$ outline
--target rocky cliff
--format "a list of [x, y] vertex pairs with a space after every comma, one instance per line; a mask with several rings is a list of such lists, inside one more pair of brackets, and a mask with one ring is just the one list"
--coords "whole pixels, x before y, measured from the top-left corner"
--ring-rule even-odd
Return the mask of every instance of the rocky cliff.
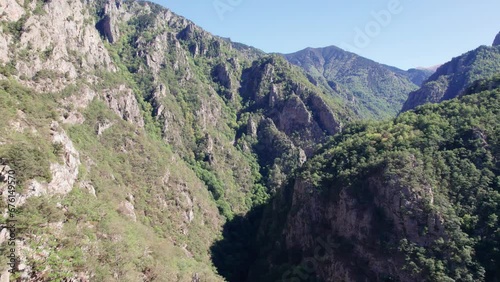
[[[0, 207], [3, 215], [0, 225], [0, 279], [26, 281], [262, 281], [267, 278], [327, 279], [397, 279], [472, 280], [496, 278], [497, 260], [494, 230], [497, 225], [495, 160], [498, 154], [495, 128], [498, 107], [496, 93], [463, 103], [463, 112], [480, 110], [469, 105], [492, 105], [475, 123], [451, 119], [443, 107], [435, 111], [444, 118], [428, 121], [436, 116], [425, 111], [403, 115], [393, 123], [366, 126], [355, 122], [368, 115], [363, 109], [374, 108], [373, 117], [386, 110], [389, 103], [398, 103], [402, 89], [413, 89], [412, 78], [386, 66], [351, 57], [344, 66], [332, 68], [347, 75], [326, 78], [326, 85], [280, 57], [213, 35], [167, 9], [149, 2], [110, 0], [71, 1], [5, 0], [0, 5], [4, 12], [0, 17]], [[316, 275], [299, 267], [304, 259], [315, 256], [316, 241], [330, 254], [321, 253]], [[498, 83], [481, 81], [469, 91], [493, 90]], [[363, 102], [350, 86], [360, 87], [375, 95]], [[355, 84], [340, 81], [342, 76], [356, 80]], [[476, 204], [471, 195], [485, 195]], [[334, 65], [334, 60], [322, 63], [321, 68]], [[236, 239], [236, 243], [226, 244], [228, 238]]]
[[408, 99], [403, 106], [402, 111], [408, 111], [426, 103], [436, 103], [454, 98], [459, 96], [476, 80], [489, 78], [500, 71], [500, 50], [498, 46], [490, 47], [482, 46], [477, 49], [464, 54], [458, 57], [454, 58], [449, 62], [443, 65], [425, 82], [421, 88], [410, 93]]
[[500, 44], [500, 31], [499, 34], [498, 33], [493, 43], [493, 46], [499, 46]]

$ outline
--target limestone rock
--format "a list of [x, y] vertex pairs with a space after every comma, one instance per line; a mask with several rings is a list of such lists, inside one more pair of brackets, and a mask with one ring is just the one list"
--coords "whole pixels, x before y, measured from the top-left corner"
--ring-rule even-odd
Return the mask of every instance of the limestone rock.
[[312, 111], [317, 117], [317, 121], [322, 129], [327, 131], [331, 135], [335, 134], [342, 130], [342, 125], [335, 116], [331, 109], [328, 106], [323, 99], [313, 94], [310, 98], [311, 107]]
[[142, 128], [144, 127], [144, 121], [138, 103], [132, 90], [128, 88], [124, 85], [120, 85], [117, 89], [108, 90], [104, 92], [104, 100], [112, 110], [124, 120], [134, 124]]
[[9, 36], [3, 32], [3, 27], [0, 27], [0, 63], [6, 63], [10, 62], [11, 59], [9, 55]]
[[85, 109], [98, 94], [87, 86], [83, 86], [80, 91], [76, 94], [69, 97], [62, 99], [61, 104], [63, 105], [63, 109], [61, 109], [62, 115], [62, 122], [66, 124], [83, 124], [85, 119], [81, 111]]
[[98, 122], [96, 126], [97, 128], [97, 135], [100, 136], [108, 129], [113, 126], [113, 123], [107, 120], [104, 120], [106, 121]]
[[247, 127], [247, 135], [254, 137], [258, 136], [257, 135], [257, 125], [254, 120], [250, 117], [248, 118]]
[[218, 65], [214, 67], [212, 74], [214, 78], [214, 80], [220, 84], [224, 87], [228, 89], [232, 89], [233, 85], [230, 72], [226, 64], [219, 64]]
[[116, 42], [120, 37], [119, 22], [126, 22], [130, 19], [132, 15], [127, 11], [123, 8], [123, 4], [121, 0], [109, 0], [104, 6], [103, 12], [104, 16], [96, 25], [96, 27], [103, 36], [111, 43]]
[[120, 213], [128, 217], [133, 221], [136, 222], [137, 220], [137, 218], [135, 212], [135, 208], [133, 204], [128, 201], [124, 201], [120, 203], [118, 210]]
[[9, 274], [8, 270], [5, 270], [4, 272], [0, 274], [0, 282], [9, 282], [10, 280], [10, 272]]
[[[32, 79], [41, 71], [50, 71], [58, 75], [50, 79], [35, 82], [31, 81], [24, 81], [27, 85], [41, 91], [58, 91], [73, 82], [80, 74], [86, 70], [98, 68], [104, 68], [110, 71], [116, 70], [106, 49], [103, 44], [97, 31], [92, 23], [88, 23], [91, 18], [84, 3], [80, 1], [53, 0], [44, 2], [42, 7], [44, 13], [34, 14], [27, 19], [23, 27], [24, 31], [21, 35], [19, 49], [25, 49], [29, 51], [29, 58], [17, 62], [18, 73]], [[45, 56], [38, 56], [43, 51]]]
[[[365, 274], [359, 273], [359, 265], [355, 266], [348, 262], [357, 261], [369, 261], [365, 271], [378, 275], [387, 273], [401, 281], [414, 281], [418, 278], [410, 279], [409, 274], [402, 269], [405, 263], [404, 257], [396, 254], [387, 254], [380, 250], [381, 246], [374, 246], [370, 242], [377, 241], [381, 235], [373, 230], [394, 229], [390, 232], [395, 236], [392, 242], [397, 243], [399, 239], [397, 233], [420, 246], [430, 246], [432, 242], [445, 236], [443, 218], [437, 211], [429, 212], [426, 206], [433, 203], [433, 191], [430, 185], [424, 182], [422, 163], [411, 156], [401, 162], [402, 166], [412, 167], [414, 173], [410, 175], [400, 175], [392, 179], [388, 179], [388, 174], [381, 172], [370, 177], [367, 181], [367, 194], [372, 195], [374, 200], [361, 203], [359, 198], [349, 189], [338, 187], [338, 191], [332, 192], [325, 202], [324, 194], [319, 192], [308, 180], [298, 179], [294, 184], [291, 210], [295, 211], [289, 214], [284, 232], [288, 249], [307, 251], [320, 247], [329, 249], [328, 254], [324, 259], [314, 261], [319, 264], [317, 276], [326, 281], [342, 281], [348, 277], [348, 281], [365, 281]], [[342, 241], [342, 237], [354, 243], [352, 251], [347, 252], [341, 251], [341, 245], [335, 244]], [[422, 225], [426, 226], [427, 234], [422, 233]], [[378, 215], [381, 211], [385, 216], [383, 221]], [[410, 179], [419, 183], [409, 185]]]
[[72, 189], [78, 176], [78, 170], [80, 163], [79, 153], [66, 133], [59, 125], [57, 122], [53, 122], [51, 126], [53, 143], [57, 144], [61, 144], [63, 149], [62, 152], [63, 163], [61, 164], [57, 163], [51, 164], [52, 180], [48, 185], [47, 191], [50, 195], [55, 194], [68, 194]]
[[279, 119], [278, 128], [283, 131], [288, 135], [296, 131], [300, 131], [301, 129], [308, 128], [311, 124], [312, 120], [312, 116], [304, 103], [298, 96], [294, 95], [288, 99], [283, 108], [280, 114]]
[[92, 196], [96, 197], [96, 193], [94, 185], [89, 181], [81, 181], [79, 185], [81, 189], [87, 190]]
[[24, 9], [18, 1], [14, 0], [3, 0], [0, 4], [0, 19], [2, 20], [6, 19], [5, 20], [13, 22], [17, 21], [25, 14], [25, 10]]

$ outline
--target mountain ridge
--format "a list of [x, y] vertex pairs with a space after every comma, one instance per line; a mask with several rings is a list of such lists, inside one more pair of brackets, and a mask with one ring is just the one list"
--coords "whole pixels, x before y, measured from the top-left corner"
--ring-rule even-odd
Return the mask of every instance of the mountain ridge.
[[303, 69], [308, 75], [313, 83], [321, 85], [324, 90], [332, 95], [344, 100], [349, 105], [355, 109], [362, 117], [381, 119], [396, 115], [410, 91], [417, 89], [417, 85], [427, 78], [427, 72], [414, 69], [409, 71], [404, 71], [395, 67], [384, 65], [334, 46], [319, 48], [307, 48], [297, 52], [283, 55], [287, 60]]
[[[154, 3], [138, 1], [33, 1], [20, 4], [15, 0], [7, 0], [10, 15], [1, 18], [0, 41], [0, 107], [5, 122], [0, 125], [0, 157], [6, 162], [1, 164], [0, 171], [15, 170], [19, 178], [16, 190], [19, 228], [16, 241], [20, 263], [12, 269], [25, 281], [83, 280], [88, 281], [222, 281], [212, 262], [210, 247], [221, 236], [224, 223], [258, 205], [265, 203], [291, 172], [315, 152], [317, 143], [340, 131], [345, 123], [357, 117], [341, 102], [327, 95], [309, 82], [304, 74], [281, 57], [265, 54], [254, 48], [212, 35], [188, 20]], [[8, 194], [7, 175], [0, 176], [0, 190], [4, 196]], [[0, 263], [2, 279], [10, 276], [3, 259]], [[3, 228], [0, 243], [4, 247], [10, 232]], [[2, 199], [0, 206], [6, 208], [7, 198]]]
[[402, 112], [410, 110], [426, 103], [434, 103], [455, 98], [462, 94], [474, 81], [490, 77], [497, 73], [500, 68], [500, 50], [498, 46], [488, 47], [490, 46], [481, 46], [476, 49], [463, 54], [440, 66], [434, 74], [430, 76], [424, 85], [420, 89], [410, 93], [408, 99], [403, 105]]
[[[167, 282], [266, 281], [259, 278], [296, 280], [297, 270], [301, 280], [365, 278], [389, 279], [448, 278], [471, 280], [495, 276], [497, 235], [498, 212], [494, 204], [499, 181], [494, 161], [497, 155], [498, 79], [475, 82], [466, 93], [484, 92], [442, 105], [432, 105], [384, 122], [362, 121], [367, 117], [392, 116], [406, 89], [417, 88], [411, 80], [420, 81], [427, 75], [421, 72], [410, 73], [332, 48], [332, 55], [361, 61], [331, 69], [359, 80], [361, 90], [358, 101], [351, 101], [349, 83], [312, 75], [277, 54], [266, 54], [256, 48], [214, 35], [185, 18], [157, 4], [143, 1], [96, 0], [78, 1], [4, 0], [6, 12], [0, 19], [0, 148], [0, 208], [5, 216], [0, 218], [0, 280], [43, 281], [163, 281]], [[300, 261], [316, 251], [315, 241], [334, 253], [316, 273], [304, 272]], [[445, 178], [463, 190], [449, 195], [431, 185]], [[359, 107], [363, 93], [387, 93], [368, 101]], [[475, 190], [482, 197], [478, 209], [471, 204]], [[16, 216], [16, 229], [8, 228], [8, 216]], [[458, 194], [465, 191], [469, 197], [457, 204]], [[391, 233], [388, 217], [394, 220], [397, 232]], [[436, 235], [451, 235], [448, 241], [434, 240]], [[8, 265], [10, 255], [14, 254], [19, 263]], [[479, 262], [471, 249], [486, 257]], [[411, 272], [403, 267], [404, 261], [411, 261]], [[374, 229], [367, 228], [370, 217], [375, 220]], [[441, 247], [449, 243], [453, 256]], [[420, 249], [431, 245], [436, 254]], [[454, 156], [468, 157], [460, 163]], [[16, 186], [12, 186], [12, 173], [16, 176]], [[396, 241], [406, 235], [408, 243]], [[395, 258], [383, 252], [392, 249]], [[15, 242], [14, 253], [7, 245]], [[409, 151], [397, 155], [397, 148]], [[14, 197], [16, 212], [11, 211]], [[395, 241], [403, 250], [394, 249]], [[456, 114], [458, 108], [468, 114]], [[397, 205], [405, 202], [407, 210]]]

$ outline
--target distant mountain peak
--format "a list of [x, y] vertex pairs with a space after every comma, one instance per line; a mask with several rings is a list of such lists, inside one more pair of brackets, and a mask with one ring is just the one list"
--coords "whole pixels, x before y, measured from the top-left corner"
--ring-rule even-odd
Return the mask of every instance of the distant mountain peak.
[[500, 32], [499, 32], [496, 37], [493, 43], [493, 46], [500, 46]]
[[416, 67], [415, 69], [419, 70], [430, 71], [434, 72], [437, 71], [438, 68], [442, 66], [441, 64], [437, 65], [428, 67]]
[[289, 62], [301, 68], [307, 73], [309, 81], [333, 96], [342, 100], [356, 111], [362, 118], [370, 118], [381, 119], [394, 116], [407, 98], [408, 93], [417, 89], [433, 72], [414, 70], [408, 72], [394, 67], [381, 64], [335, 46], [327, 46], [319, 48], [307, 48], [291, 54], [282, 54]]

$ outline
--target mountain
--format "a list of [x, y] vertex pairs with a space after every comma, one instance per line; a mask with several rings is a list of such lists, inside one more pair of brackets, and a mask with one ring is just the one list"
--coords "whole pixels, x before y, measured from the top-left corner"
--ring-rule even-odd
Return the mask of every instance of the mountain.
[[[254, 212], [261, 213], [261, 220], [254, 232], [252, 239], [237, 233], [216, 247], [222, 248], [236, 244], [238, 238], [245, 238], [253, 259], [240, 265], [233, 263], [232, 272], [240, 271], [246, 274], [246, 279], [231, 281], [497, 281], [500, 277], [500, 224], [500, 175], [498, 159], [500, 155], [499, 131], [500, 127], [500, 75], [491, 80], [479, 81], [463, 97], [435, 105], [426, 105], [386, 122], [370, 122], [352, 123], [323, 146], [287, 183], [267, 206]], [[245, 226], [244, 231], [255, 225], [255, 213], [226, 228]], [[241, 258], [235, 253], [233, 258]]]
[[500, 46], [494, 46], [492, 47], [482, 46], [477, 49], [466, 53], [458, 57], [454, 58], [449, 62], [441, 66], [424, 84], [421, 88], [410, 93], [408, 99], [403, 106], [402, 111], [408, 111], [426, 103], [435, 103], [454, 98], [462, 94], [470, 84], [477, 80], [490, 77], [500, 71]]
[[493, 43], [493, 46], [499, 46], [500, 44], [500, 32], [499, 32], [496, 37]]
[[418, 86], [422, 86], [422, 84], [438, 69], [433, 67], [432, 67], [430, 68], [413, 68], [406, 71], [409, 77], [410, 81], [411, 81]]
[[[210, 247], [223, 236], [223, 223], [267, 201], [277, 190], [291, 172], [304, 163], [328, 137], [340, 132], [346, 123], [359, 117], [342, 102], [310, 83], [302, 71], [279, 56], [266, 54], [257, 49], [212, 35], [188, 20], [150, 2], [105, 0], [77, 1], [54, 0], [19, 3], [15, 0], [5, 0], [1, 5], [5, 12], [0, 20], [0, 110], [2, 117], [0, 128], [0, 191], [3, 196], [2, 209], [16, 220], [15, 227], [7, 229], [6, 216], [2, 219], [0, 272], [3, 279], [9, 279], [9, 269], [24, 281], [224, 281], [213, 266]], [[10, 253], [10, 236], [15, 244], [13, 255], [19, 260], [9, 268], [7, 258]]]
[[350, 107], [354, 108], [357, 113], [364, 118], [381, 119], [395, 116], [406, 99], [409, 92], [417, 89], [430, 73], [426, 71], [414, 69], [407, 72], [396, 68], [380, 64], [352, 53], [343, 50], [334, 46], [322, 48], [308, 48], [292, 54], [282, 55], [289, 61], [305, 70], [311, 82], [321, 87], [326, 92], [345, 101]]
[[[318, 244], [332, 246], [335, 257], [325, 258], [329, 265], [318, 267], [318, 278], [343, 277], [406, 277], [411, 270], [415, 280], [477, 280], [496, 279], [498, 240], [497, 222], [498, 172], [497, 79], [473, 83], [464, 93], [484, 92], [439, 106], [430, 105], [387, 122], [362, 122], [364, 118], [390, 116], [403, 89], [415, 89], [426, 74], [399, 70], [334, 50], [338, 56], [348, 56], [343, 67], [330, 67], [345, 75], [322, 82], [279, 55], [271, 54], [212, 34], [158, 4], [134, 0], [42, 1], [2, 0], [0, 23], [0, 165], [0, 281], [264, 281], [270, 277], [279, 279], [290, 270], [304, 280], [315, 277], [299, 268], [301, 260], [317, 250], [310, 248], [313, 236], [333, 234]], [[375, 97], [365, 93], [386, 93]]]

